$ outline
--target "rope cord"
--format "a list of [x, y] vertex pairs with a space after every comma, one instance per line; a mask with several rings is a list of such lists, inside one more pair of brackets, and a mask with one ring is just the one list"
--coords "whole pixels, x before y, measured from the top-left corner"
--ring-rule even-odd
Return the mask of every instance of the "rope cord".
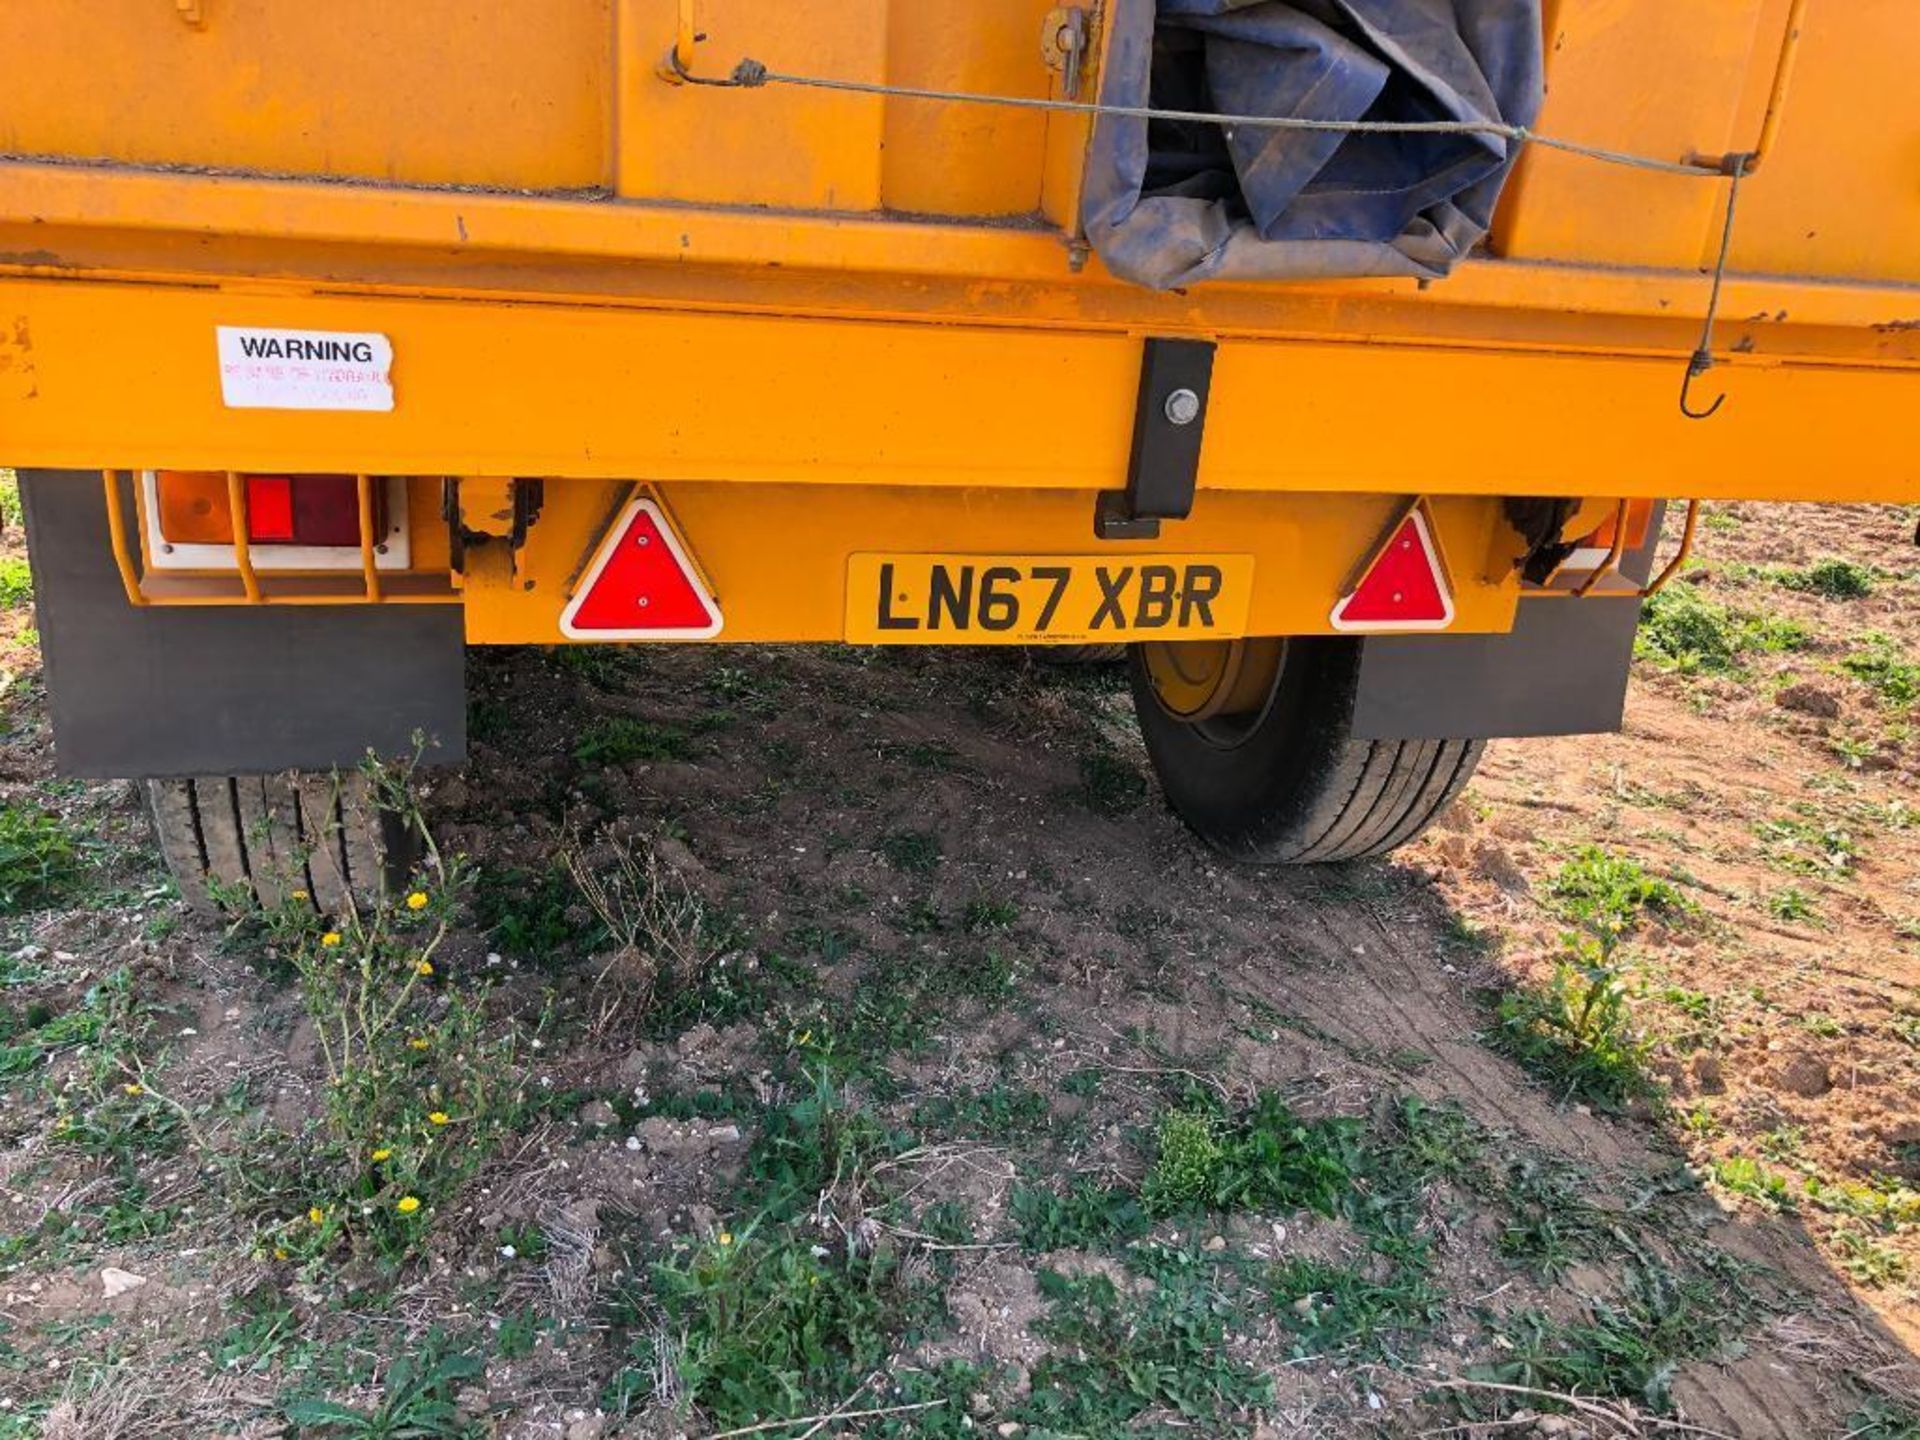
[[779, 72], [752, 58], [741, 59], [728, 77], [700, 76], [688, 70], [676, 52], [668, 58], [675, 75], [686, 83], [717, 88], [756, 88], [779, 85], [856, 94], [1100, 116], [1293, 131], [1369, 134], [1474, 134], [1500, 137], [1520, 145], [1530, 144], [1612, 164], [1661, 173], [1695, 176], [1723, 176], [1729, 172], [1725, 166], [1686, 161], [1673, 161], [1576, 142], [1537, 133], [1527, 127], [1495, 121], [1396, 121], [1328, 120], [1183, 110], [924, 88]]
[[1730, 179], [1725, 216], [1700, 340], [1689, 361], [1680, 396], [1680, 409], [1689, 419], [1707, 419], [1719, 410], [1725, 399], [1724, 394], [1718, 397], [1704, 410], [1695, 410], [1690, 403], [1691, 384], [1716, 364], [1712, 351], [1713, 334], [1732, 241], [1738, 194], [1749, 158], [1745, 153], [1730, 157]]
[[1693, 382], [1715, 366], [1712, 339], [1731, 247], [1739, 188], [1752, 156], [1734, 152], [1717, 164], [1668, 160], [1538, 134], [1528, 127], [1494, 121], [1396, 121], [1330, 120], [1192, 111], [913, 87], [779, 72], [750, 57], [741, 59], [727, 77], [699, 76], [687, 69], [677, 50], [669, 51], [668, 62], [676, 77], [687, 83], [706, 87], [750, 89], [777, 85], [856, 94], [1152, 121], [1156, 120], [1287, 131], [1380, 134], [1486, 135], [1502, 138], [1518, 146], [1532, 145], [1608, 164], [1658, 173], [1730, 180], [1728, 201], [1700, 340], [1689, 360], [1680, 395], [1680, 409], [1690, 419], [1708, 419], [1722, 407], [1724, 393], [1703, 410], [1693, 409], [1689, 396]]

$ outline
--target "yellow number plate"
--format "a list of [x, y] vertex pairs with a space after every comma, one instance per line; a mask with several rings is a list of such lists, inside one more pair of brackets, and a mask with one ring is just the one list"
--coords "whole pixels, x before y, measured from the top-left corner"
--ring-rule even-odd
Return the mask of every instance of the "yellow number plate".
[[1088, 642], [1235, 637], [1244, 634], [1252, 590], [1254, 560], [1251, 555], [941, 555], [861, 553], [849, 557], [845, 638], [852, 643], [910, 644]]

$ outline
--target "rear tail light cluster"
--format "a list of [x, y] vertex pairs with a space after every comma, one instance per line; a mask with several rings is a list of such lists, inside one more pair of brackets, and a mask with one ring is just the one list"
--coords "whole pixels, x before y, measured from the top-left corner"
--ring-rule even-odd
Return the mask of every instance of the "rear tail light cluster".
[[[350, 475], [297, 475], [248, 474], [242, 477], [247, 540], [256, 546], [289, 545], [320, 547], [359, 547], [361, 540], [357, 477]], [[235, 522], [227, 474], [220, 472], [160, 471], [155, 475], [158, 531], [168, 544], [231, 544], [235, 538]], [[384, 487], [375, 485], [371, 533], [377, 537], [385, 535]]]

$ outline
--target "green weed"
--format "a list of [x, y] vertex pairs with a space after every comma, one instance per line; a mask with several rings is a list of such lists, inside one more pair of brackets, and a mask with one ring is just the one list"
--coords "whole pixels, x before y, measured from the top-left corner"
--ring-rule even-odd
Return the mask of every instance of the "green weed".
[[1164, 1113], [1158, 1126], [1156, 1158], [1142, 1186], [1141, 1201], [1150, 1214], [1169, 1215], [1186, 1209], [1284, 1211], [1304, 1208], [1334, 1214], [1349, 1185], [1357, 1123], [1338, 1119], [1307, 1122], [1296, 1115], [1275, 1095], [1263, 1091], [1249, 1108], [1231, 1117], [1203, 1110], [1177, 1109]]
[[1035, 1186], [1017, 1186], [1010, 1197], [1010, 1210], [1022, 1248], [1037, 1254], [1062, 1249], [1106, 1249], [1146, 1234], [1153, 1220], [1134, 1193], [1118, 1187], [1099, 1185], [1083, 1177], [1072, 1181], [1063, 1193]]
[[[1470, 1378], [1526, 1387], [1537, 1392], [1624, 1397], [1662, 1414], [1672, 1409], [1671, 1383], [1680, 1363], [1712, 1353], [1721, 1343], [1729, 1308], [1724, 1298], [1703, 1282], [1637, 1263], [1625, 1267], [1625, 1296], [1618, 1302], [1591, 1300], [1586, 1320], [1559, 1323], [1536, 1311], [1522, 1311], [1510, 1317], [1503, 1335], [1508, 1347], [1505, 1360], [1469, 1370]], [[1480, 1399], [1476, 1404], [1490, 1406], [1494, 1416], [1508, 1416], [1523, 1403], [1520, 1398]], [[1536, 1409], [1555, 1404], [1535, 1394], [1523, 1401]]]
[[1831, 599], [1862, 599], [1872, 594], [1876, 577], [1873, 568], [1840, 558], [1827, 558], [1803, 569], [1773, 567], [1766, 571], [1769, 579], [1786, 589], [1819, 595]]
[[938, 836], [926, 831], [900, 831], [883, 837], [879, 845], [880, 854], [896, 869], [904, 873], [920, 875], [931, 874], [939, 865], [944, 851]]
[[80, 872], [79, 850], [69, 831], [56, 816], [20, 801], [0, 805], [0, 914], [9, 914], [55, 902], [68, 891]]
[[610, 715], [598, 719], [583, 732], [573, 751], [574, 759], [586, 766], [617, 766], [642, 761], [676, 761], [688, 759], [693, 754], [693, 741], [687, 731], [676, 726], [623, 715]]
[[1615, 855], [1596, 845], [1587, 845], [1561, 866], [1549, 882], [1548, 890], [1569, 917], [1580, 922], [1625, 931], [1635, 926], [1642, 911], [1652, 910], [1669, 916], [1687, 914], [1693, 906], [1673, 883], [1650, 875], [1637, 861]]
[[1303, 1355], [1358, 1349], [1380, 1354], [1398, 1335], [1422, 1331], [1438, 1317], [1444, 1297], [1428, 1275], [1424, 1253], [1413, 1264], [1385, 1267], [1377, 1257], [1345, 1265], [1305, 1257], [1276, 1262], [1263, 1281], [1282, 1323], [1297, 1337], [1297, 1352]]
[[1920, 664], [1908, 659], [1898, 641], [1883, 632], [1869, 631], [1859, 637], [1859, 648], [1839, 662], [1842, 669], [1869, 686], [1886, 707], [1897, 710], [1911, 709], [1920, 699]]
[[1766, 897], [1765, 903], [1768, 914], [1778, 920], [1791, 923], [1814, 922], [1818, 921], [1818, 909], [1812, 898], [1799, 888], [1790, 886], [1774, 892]]
[[[647, 1400], [673, 1401], [721, 1428], [816, 1412], [837, 1403], [885, 1364], [903, 1339], [936, 1322], [940, 1310], [933, 1267], [909, 1261], [913, 1253], [878, 1227], [864, 1227], [861, 1218], [889, 1203], [883, 1173], [910, 1144], [849, 1100], [816, 1070], [810, 1091], [791, 1105], [767, 1110], [746, 1163], [746, 1217], [706, 1238], [680, 1241], [651, 1267], [651, 1286], [630, 1299], [648, 1331], [633, 1343], [629, 1366], [616, 1376], [606, 1398], [621, 1413]], [[822, 1217], [839, 1222], [823, 1232]]]
[[1043, 1433], [1114, 1436], [1129, 1433], [1134, 1422], [1148, 1411], [1165, 1410], [1212, 1427], [1270, 1404], [1273, 1380], [1233, 1358], [1227, 1344], [1229, 1324], [1238, 1318], [1235, 1305], [1217, 1286], [1214, 1270], [1197, 1262], [1180, 1270], [1160, 1269], [1150, 1290], [1125, 1294], [1104, 1273], [1070, 1276], [1043, 1269], [1036, 1278], [1050, 1314], [1035, 1327], [1053, 1347], [1033, 1368], [1030, 1399], [1016, 1412], [1020, 1419]]
[[1561, 934], [1562, 953], [1544, 984], [1516, 986], [1498, 999], [1496, 1039], [1500, 1048], [1564, 1092], [1612, 1110], [1655, 1091], [1645, 1066], [1652, 1047], [1635, 1022], [1620, 948], [1647, 909], [1682, 915], [1693, 908], [1673, 884], [1650, 876], [1636, 863], [1589, 845], [1558, 871], [1548, 889], [1579, 928]]
[[1147, 791], [1146, 781], [1138, 765], [1103, 743], [1085, 750], [1079, 760], [1080, 783], [1079, 797], [1087, 808], [1100, 815], [1118, 817], [1131, 813], [1144, 802]]
[[1879, 1396], [1871, 1396], [1851, 1413], [1844, 1423], [1844, 1440], [1920, 1440], [1920, 1411]]
[[472, 877], [472, 907], [475, 920], [503, 953], [546, 965], [594, 948], [606, 941], [607, 928], [583, 901], [565, 864], [557, 861], [539, 870], [511, 867], [482, 866]]
[[0, 608], [14, 609], [30, 603], [33, 598], [33, 584], [29, 562], [23, 557], [0, 557]]
[[628, 646], [599, 644], [580, 644], [557, 647], [552, 653], [553, 662], [562, 671], [577, 676], [596, 689], [610, 691], [620, 688], [621, 682], [633, 672], [636, 651]]
[[1853, 873], [1861, 854], [1859, 842], [1853, 832], [1844, 826], [1796, 817], [1785, 817], [1756, 823], [1754, 832], [1762, 844], [1766, 859], [1777, 868], [1793, 873], [1821, 876], [1844, 876]]
[[1784, 617], [1735, 611], [1705, 597], [1694, 584], [1683, 581], [1668, 585], [1645, 603], [1635, 653], [1656, 664], [1685, 673], [1731, 674], [1738, 671], [1748, 655], [1803, 649], [1812, 639], [1803, 625]]
[[402, 1354], [391, 1361], [384, 1376], [380, 1402], [365, 1410], [308, 1395], [285, 1400], [280, 1408], [285, 1419], [306, 1434], [340, 1440], [463, 1440], [483, 1434], [481, 1423], [461, 1418], [456, 1397], [463, 1384], [484, 1374], [485, 1362], [476, 1355], [449, 1348], [443, 1335], [432, 1332], [418, 1358]]

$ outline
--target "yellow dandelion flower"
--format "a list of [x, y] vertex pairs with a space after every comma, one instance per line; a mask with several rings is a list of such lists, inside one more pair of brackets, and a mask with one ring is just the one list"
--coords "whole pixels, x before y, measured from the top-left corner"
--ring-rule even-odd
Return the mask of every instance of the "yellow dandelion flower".
[[424, 1051], [430, 1048], [430, 1043], [427, 1038], [418, 1036], [409, 1038], [408, 1043], [409, 1047], [417, 1051]]
[[387, 1147], [380, 1147], [371, 1151], [371, 1160], [376, 1163], [381, 1163], [390, 1159], [393, 1151]]
[[730, 1232], [722, 1231], [718, 1237], [718, 1243], [723, 1246], [730, 1246], [733, 1242], [733, 1237]]
[[309, 893], [303, 889], [296, 889], [290, 892], [291, 898], [297, 901], [305, 901], [310, 898]]
[[282, 1247], [276, 1247], [273, 1252], [274, 1259], [282, 1261], [289, 1259], [288, 1251]]
[[418, 911], [426, 907], [429, 902], [428, 897], [425, 892], [416, 890], [406, 896], [405, 903], [410, 910]]
[[124, 1093], [130, 1096], [138, 1096], [146, 1092], [144, 1086], [136, 1082], [130, 1082], [123, 1085], [123, 1089]]
[[432, 976], [435, 972], [432, 963], [424, 958], [416, 963], [416, 973], [422, 976]]
[[322, 935], [320, 943], [324, 948], [336, 948], [342, 943], [342, 935], [336, 931], [329, 931]]
[[421, 1203], [419, 1199], [411, 1194], [399, 1199], [395, 1206], [398, 1212], [404, 1215], [414, 1214], [420, 1207]]
[[447, 1113], [440, 1111], [433, 1111], [428, 1116], [430, 1123], [436, 1126], [444, 1126], [450, 1123], [450, 1117]]
[[323, 1224], [325, 1220], [325, 1211], [316, 1205], [310, 1209], [307, 1217], [310, 1223], [316, 1226]]

